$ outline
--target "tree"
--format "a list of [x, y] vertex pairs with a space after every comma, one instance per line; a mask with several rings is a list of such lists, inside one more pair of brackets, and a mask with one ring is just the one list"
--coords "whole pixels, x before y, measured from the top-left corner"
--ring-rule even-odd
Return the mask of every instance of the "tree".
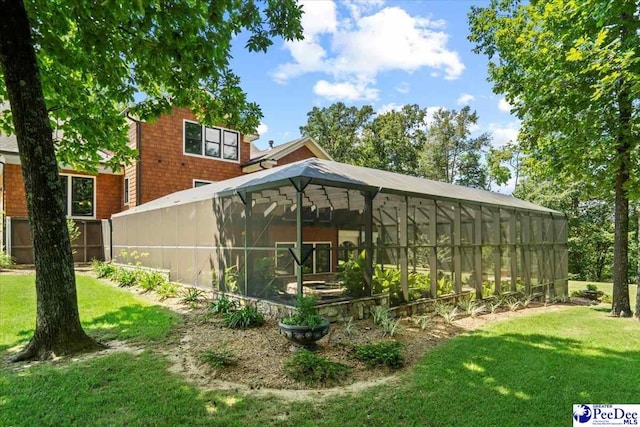
[[[58, 177], [58, 162], [90, 170], [98, 165], [100, 148], [115, 153], [110, 165], [118, 167], [133, 154], [126, 146], [126, 122], [118, 106], [132, 103], [135, 92], [143, 92], [147, 98], [131, 110], [141, 118], [149, 119], [169, 110], [173, 105], [191, 107], [204, 124], [223, 123], [243, 131], [253, 131], [257, 126], [261, 111], [256, 104], [248, 102], [229, 66], [231, 39], [246, 29], [249, 35], [246, 47], [251, 51], [265, 50], [276, 36], [292, 39], [301, 37], [300, 19], [302, 11], [294, 0], [268, 1], [261, 8], [252, 0], [203, 2], [179, 1], [164, 3], [138, 1], [124, 7], [115, 2], [97, 3], [60, 0], [54, 7], [46, 0], [33, 0], [25, 6], [22, 1], [0, 1], [0, 64], [2, 72], [0, 100], [9, 100], [12, 109], [2, 117], [3, 130], [15, 131], [20, 154], [35, 255], [37, 307], [35, 332], [27, 346], [13, 360], [43, 359], [55, 354], [65, 354], [95, 348], [98, 344], [85, 334], [80, 324], [71, 251], [63, 208], [62, 186]], [[63, 139], [54, 146], [51, 123], [62, 131]]]
[[489, 78], [494, 84], [494, 91], [505, 95], [522, 124], [519, 138], [526, 153], [545, 165], [544, 169], [550, 174], [566, 174], [572, 181], [582, 181], [614, 193], [615, 221], [612, 315], [631, 316], [628, 286], [628, 263], [629, 199], [637, 196], [639, 170], [631, 165], [639, 165], [638, 104], [634, 100], [640, 98], [640, 76], [637, 50], [639, 45], [639, 19], [634, 2], [619, 0], [608, 1], [586, 0], [579, 2], [527, 2], [493, 0], [487, 8], [474, 7], [469, 15], [471, 30], [470, 41], [476, 44], [475, 53], [485, 53], [489, 59]]
[[418, 175], [418, 162], [419, 156], [425, 146], [427, 133], [425, 127], [427, 111], [414, 104], [412, 105], [404, 105], [399, 111], [390, 111], [379, 115], [370, 123], [366, 126], [363, 133], [361, 151], [361, 158], [366, 159], [366, 166], [403, 174]]
[[426, 178], [480, 188], [488, 188], [488, 171], [480, 160], [482, 154], [489, 144], [490, 137], [486, 132], [477, 137], [471, 137], [471, 127], [477, 124], [478, 117], [475, 111], [472, 112], [469, 106], [465, 106], [461, 111], [440, 109], [434, 114], [433, 121], [429, 128], [427, 141], [420, 159], [420, 173]]
[[369, 104], [359, 108], [355, 107], [347, 107], [342, 101], [325, 108], [314, 107], [307, 115], [307, 124], [299, 127], [302, 135], [311, 137], [323, 147], [334, 160], [347, 163], [358, 163], [359, 147], [361, 143], [361, 136], [364, 128], [370, 121], [374, 115], [373, 109]]

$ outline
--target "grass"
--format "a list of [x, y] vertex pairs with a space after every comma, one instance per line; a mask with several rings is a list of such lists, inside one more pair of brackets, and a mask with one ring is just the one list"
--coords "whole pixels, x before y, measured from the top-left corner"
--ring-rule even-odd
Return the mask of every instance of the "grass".
[[[136, 297], [129, 292], [108, 286], [92, 278], [80, 275], [76, 277], [80, 315], [83, 326], [88, 333], [100, 340], [110, 340], [114, 339], [134, 341], [157, 341], [165, 338], [178, 319], [176, 315], [168, 310], [150, 304]], [[17, 345], [26, 343], [34, 331], [36, 309], [34, 275], [2, 275], [0, 279], [0, 338], [0, 358], [7, 349]]]
[[[606, 294], [612, 296], [613, 292], [613, 286], [611, 282], [603, 282], [581, 281], [573, 281], [569, 280], [569, 296], [574, 291], [580, 291], [586, 289], [586, 284], [595, 284], [598, 288]], [[637, 285], [629, 285], [630, 297], [631, 304], [633, 309], [635, 306], [635, 300]]]
[[[637, 403], [637, 380], [640, 376], [640, 321], [607, 317], [608, 308], [604, 305], [596, 307], [565, 307], [553, 312], [519, 317], [490, 324], [481, 330], [460, 335], [426, 354], [418, 365], [394, 382], [372, 388], [355, 395], [349, 394], [327, 399], [316, 398], [309, 404], [292, 403], [271, 397], [257, 397], [229, 391], [202, 391], [167, 372], [168, 361], [148, 351], [141, 354], [114, 354], [79, 362], [35, 365], [20, 372], [0, 370], [0, 425], [125, 425], [316, 426], [405, 425], [438, 426], [446, 425], [501, 426], [537, 425], [558, 426], [571, 424], [572, 403]], [[127, 336], [137, 340], [160, 339], [164, 334], [154, 326], [132, 328], [129, 313], [147, 313], [150, 308], [126, 292], [91, 281], [79, 285], [81, 313], [91, 333], [108, 333], [120, 338]], [[34, 311], [24, 294], [14, 290], [13, 297], [20, 296], [22, 300], [7, 302], [8, 290], [30, 283], [6, 285], [8, 275], [0, 283], [0, 334], [6, 346], [25, 339], [20, 333], [33, 324], [33, 316], [20, 313]], [[19, 321], [7, 315], [6, 306], [12, 307], [13, 313], [24, 320]], [[142, 314], [137, 323], [154, 323]], [[110, 313], [119, 313], [108, 321], [100, 320]]]

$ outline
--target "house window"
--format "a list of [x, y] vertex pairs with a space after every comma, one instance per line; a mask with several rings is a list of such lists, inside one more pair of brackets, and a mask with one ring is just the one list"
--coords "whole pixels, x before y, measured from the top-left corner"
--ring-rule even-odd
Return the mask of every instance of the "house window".
[[234, 131], [216, 127], [208, 127], [192, 122], [184, 121], [184, 153], [192, 155], [235, 161], [239, 160], [239, 133]]
[[[305, 274], [330, 273], [332, 269], [331, 258], [331, 244], [327, 242], [309, 242], [303, 243], [302, 254], [302, 259], [306, 259], [303, 264], [303, 271]], [[287, 242], [278, 242], [276, 245], [276, 269], [279, 274], [287, 274], [291, 275], [295, 274], [295, 262], [289, 252], [282, 249], [295, 249], [295, 244]]]
[[212, 182], [213, 181], [199, 180], [194, 179], [193, 182], [193, 187], [195, 188], [211, 184]]
[[95, 177], [59, 175], [63, 186], [63, 198], [65, 209], [65, 215], [72, 217], [95, 217]]
[[124, 205], [129, 205], [129, 178], [125, 178], [124, 181]]

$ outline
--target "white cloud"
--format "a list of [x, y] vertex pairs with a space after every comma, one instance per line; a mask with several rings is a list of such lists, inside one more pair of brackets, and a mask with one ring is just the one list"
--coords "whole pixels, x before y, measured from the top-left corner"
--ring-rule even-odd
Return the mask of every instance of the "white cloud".
[[505, 98], [501, 98], [498, 103], [498, 107], [501, 111], [509, 113], [510, 112], [512, 107]]
[[501, 147], [510, 142], [516, 142], [518, 135], [520, 127], [520, 121], [514, 121], [506, 124], [490, 123], [488, 127], [488, 131], [492, 136], [492, 145], [495, 147]]
[[449, 49], [447, 45], [449, 36], [443, 30], [445, 21], [410, 15], [400, 7], [387, 7], [380, 9], [382, 2], [377, 0], [364, 2], [351, 0], [343, 4], [350, 14], [349, 18], [339, 16], [335, 1], [303, 1], [303, 23], [305, 40], [284, 43], [292, 57], [292, 61], [279, 65], [273, 74], [275, 80], [282, 83], [290, 79], [306, 73], [323, 73], [332, 77], [335, 85], [367, 86], [372, 84], [379, 73], [398, 70], [411, 73], [423, 68], [429, 68], [434, 73], [447, 79], [457, 79], [465, 68], [457, 52]]
[[391, 111], [399, 111], [402, 109], [403, 105], [394, 103], [389, 103], [383, 105], [379, 107], [376, 113], [379, 115], [382, 115]]
[[260, 135], [263, 135], [268, 132], [268, 126], [264, 123], [261, 122], [258, 127], [257, 129], [257, 133]]
[[394, 89], [400, 93], [405, 94], [409, 93], [410, 89], [410, 86], [408, 82], [402, 82]]
[[359, 101], [361, 100], [370, 101], [378, 99], [379, 90], [374, 88], [369, 87], [368, 83], [363, 81], [351, 82], [338, 82], [332, 83], [325, 80], [320, 80], [314, 85], [313, 90], [315, 94], [332, 101], [342, 100], [349, 101]]
[[475, 101], [475, 97], [470, 94], [464, 93], [460, 95], [460, 96], [457, 100], [457, 104], [460, 105], [467, 105], [474, 101]]

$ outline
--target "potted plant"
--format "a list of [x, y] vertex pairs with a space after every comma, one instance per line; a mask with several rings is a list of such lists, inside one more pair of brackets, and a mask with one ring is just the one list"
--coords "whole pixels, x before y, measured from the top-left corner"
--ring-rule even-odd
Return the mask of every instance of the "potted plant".
[[296, 311], [293, 315], [282, 318], [279, 322], [279, 333], [294, 343], [304, 346], [308, 346], [312, 345], [327, 334], [329, 330], [329, 321], [318, 314], [316, 306], [316, 298], [312, 296], [310, 297], [302, 297], [298, 296], [296, 302]]

